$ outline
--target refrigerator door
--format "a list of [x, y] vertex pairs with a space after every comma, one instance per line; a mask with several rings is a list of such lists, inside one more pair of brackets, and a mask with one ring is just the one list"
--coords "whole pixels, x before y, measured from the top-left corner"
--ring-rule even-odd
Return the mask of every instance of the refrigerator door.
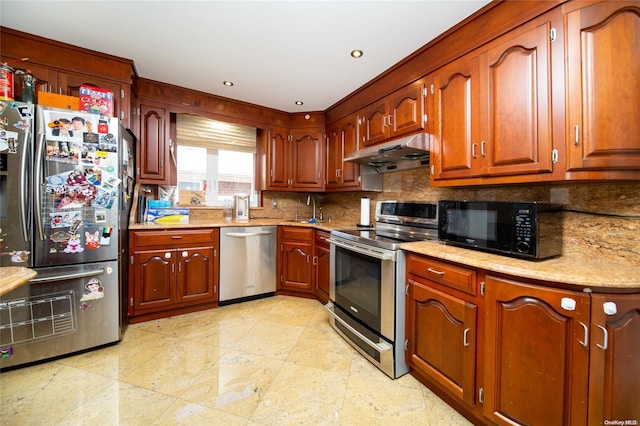
[[101, 263], [47, 268], [39, 269], [37, 278], [22, 286], [0, 297], [0, 349], [4, 355], [0, 359], [0, 368], [8, 367], [46, 359], [114, 342], [119, 341], [118, 306], [118, 262], [113, 261]]
[[30, 214], [31, 209], [30, 173], [32, 162], [32, 141], [33, 105], [16, 102], [0, 101], [0, 266], [32, 266], [31, 259]]
[[[67, 110], [38, 107], [38, 131], [35, 142], [34, 189], [34, 267], [88, 263], [117, 259], [119, 254], [118, 241], [120, 186], [120, 160], [118, 154], [119, 131], [117, 119], [102, 119], [99, 115]], [[73, 122], [78, 128], [69, 128]]]

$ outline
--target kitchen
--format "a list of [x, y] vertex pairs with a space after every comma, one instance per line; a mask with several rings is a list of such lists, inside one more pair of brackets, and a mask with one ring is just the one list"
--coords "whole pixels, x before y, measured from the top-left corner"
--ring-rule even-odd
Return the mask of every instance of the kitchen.
[[[638, 203], [640, 196], [638, 183], [631, 181], [619, 181], [622, 177], [584, 182], [574, 181], [529, 184], [525, 181], [514, 185], [501, 185], [497, 182], [490, 186], [436, 186], [426, 178], [427, 168], [382, 174], [382, 192], [329, 192], [323, 194], [322, 207], [327, 222], [329, 217], [334, 221], [343, 220], [353, 223], [359, 216], [361, 197], [365, 195], [371, 199], [372, 205], [382, 200], [412, 200], [434, 202], [445, 199], [494, 200], [514, 200], [519, 199], [558, 203], [563, 204], [563, 257], [597, 260], [608, 269], [612, 264], [621, 266], [608, 274], [614, 274], [624, 268], [637, 269], [639, 265], [638, 242], [634, 236], [637, 230]], [[293, 219], [295, 210], [300, 199], [306, 200], [311, 190], [289, 191], [268, 190], [263, 193], [263, 207], [252, 210], [251, 219]], [[222, 218], [222, 210], [192, 209], [192, 221], [210, 220], [214, 223]], [[138, 87], [139, 96], [155, 88], [154, 84], [148, 82]], [[305, 126], [305, 117], [295, 115], [294, 119], [300, 121]], [[271, 208], [274, 199], [278, 206], [277, 210]], [[341, 112], [335, 112], [333, 118], [340, 118]], [[365, 91], [354, 98], [369, 95]], [[330, 110], [327, 114], [327, 124], [330, 119]], [[338, 105], [335, 110], [343, 107]]]

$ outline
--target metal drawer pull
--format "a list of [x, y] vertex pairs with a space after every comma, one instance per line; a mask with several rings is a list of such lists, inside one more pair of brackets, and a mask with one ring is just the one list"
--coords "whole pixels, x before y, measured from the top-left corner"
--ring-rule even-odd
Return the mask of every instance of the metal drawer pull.
[[603, 333], [603, 345], [597, 344], [596, 342], [596, 346], [599, 348], [603, 350], [606, 350], [608, 347], [608, 332], [605, 327], [601, 326], [602, 325], [597, 325], [597, 327], [601, 329]]
[[588, 343], [588, 328], [584, 323], [580, 322], [578, 323], [583, 327], [584, 331], [584, 341], [579, 341], [579, 343], [585, 347], [587, 347]]
[[174, 235], [170, 237], [173, 239], [181, 239], [184, 237], [181, 235]]
[[463, 345], [464, 347], [468, 347], [469, 345], [468, 338], [468, 334], [470, 330], [469, 328], [466, 328], [463, 333]]
[[427, 270], [432, 273], [439, 275], [443, 275], [446, 273], [443, 271], [439, 271], [434, 269], [430, 267]]

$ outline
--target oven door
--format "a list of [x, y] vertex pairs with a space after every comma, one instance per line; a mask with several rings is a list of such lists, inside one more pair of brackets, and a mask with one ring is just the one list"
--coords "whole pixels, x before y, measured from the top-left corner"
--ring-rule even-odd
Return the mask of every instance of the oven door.
[[352, 241], [340, 239], [333, 236], [329, 239], [330, 245], [330, 298], [337, 308], [345, 316], [356, 320], [358, 324], [376, 334], [394, 342], [395, 332], [395, 304], [396, 266], [397, 252], [383, 249]]

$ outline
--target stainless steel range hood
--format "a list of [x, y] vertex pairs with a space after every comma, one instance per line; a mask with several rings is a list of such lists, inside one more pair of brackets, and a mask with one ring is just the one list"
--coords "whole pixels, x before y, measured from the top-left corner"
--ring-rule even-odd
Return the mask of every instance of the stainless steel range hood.
[[401, 138], [366, 148], [353, 152], [344, 157], [344, 161], [349, 161], [369, 166], [376, 170], [379, 173], [383, 173], [429, 166], [430, 135], [426, 133], [420, 133]]

